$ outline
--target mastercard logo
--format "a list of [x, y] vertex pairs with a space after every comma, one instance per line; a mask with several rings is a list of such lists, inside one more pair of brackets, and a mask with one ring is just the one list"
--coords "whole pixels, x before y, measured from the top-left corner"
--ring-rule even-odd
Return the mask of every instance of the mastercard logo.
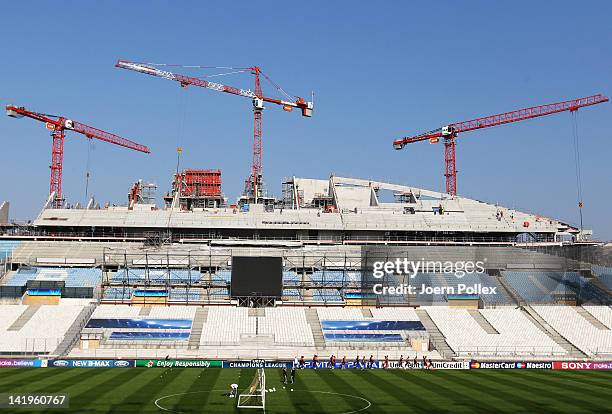
[[481, 364], [480, 363], [476, 361], [472, 361], [470, 365], [470, 368], [475, 369], [476, 369], [480, 368]]

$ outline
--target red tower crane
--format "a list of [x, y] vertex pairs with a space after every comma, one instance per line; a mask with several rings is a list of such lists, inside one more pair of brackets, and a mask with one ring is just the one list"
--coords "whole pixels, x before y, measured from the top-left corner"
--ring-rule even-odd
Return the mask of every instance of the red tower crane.
[[300, 109], [302, 116], [311, 117], [313, 110], [313, 102], [307, 101], [300, 97], [295, 97], [295, 101], [279, 87], [275, 85], [289, 100], [276, 99], [264, 96], [262, 90], [260, 76], [266, 77], [258, 66], [243, 68], [227, 68], [229, 69], [248, 70], [255, 76], [255, 84], [254, 91], [237, 88], [195, 77], [178, 74], [169, 71], [161, 70], [157, 66], [167, 66], [141, 63], [119, 60], [115, 66], [119, 68], [127, 69], [154, 76], [160, 77], [179, 82], [182, 87], [193, 85], [225, 93], [246, 97], [252, 99], [254, 118], [253, 155], [250, 175], [246, 182], [245, 189], [246, 195], [257, 203], [262, 191], [262, 114], [264, 107], [264, 103], [270, 103], [281, 105], [285, 111], [291, 112], [295, 108]]
[[446, 192], [452, 195], [456, 195], [457, 187], [455, 147], [455, 139], [459, 133], [511, 123], [567, 111], [575, 112], [580, 108], [606, 102], [610, 99], [601, 94], [566, 101], [526, 108], [452, 124], [414, 136], [401, 138], [394, 141], [393, 145], [396, 150], [400, 150], [407, 144], [426, 140], [433, 144], [438, 143], [440, 138], [444, 138], [445, 154], [445, 164]]
[[24, 108], [11, 105], [6, 105], [6, 112], [8, 116], [16, 118], [28, 117], [46, 123], [46, 128], [51, 131], [52, 143], [52, 151], [50, 185], [50, 195], [55, 194], [53, 204], [55, 208], [60, 208], [63, 201], [62, 194], [62, 175], [64, 147], [65, 130], [70, 130], [84, 135], [89, 139], [96, 139], [145, 153], [151, 153], [148, 147], [113, 134], [78, 122], [64, 117], [39, 113], [30, 111]]

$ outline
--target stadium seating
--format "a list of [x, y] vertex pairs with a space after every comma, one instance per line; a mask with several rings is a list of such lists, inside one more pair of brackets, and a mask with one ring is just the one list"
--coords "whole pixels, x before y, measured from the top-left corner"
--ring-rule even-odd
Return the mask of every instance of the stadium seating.
[[[378, 308], [369, 310], [364, 314], [361, 309], [347, 308], [318, 308], [317, 311], [325, 341], [331, 344], [338, 342], [343, 343], [376, 343], [380, 345], [395, 343], [400, 343], [408, 339], [408, 332], [416, 332], [425, 333], [425, 328], [412, 308]], [[368, 312], [373, 316], [369, 317]]]
[[336, 285], [340, 283], [357, 282], [357, 283], [361, 282], [361, 273], [354, 271], [315, 271], [310, 277], [312, 281], [323, 286], [328, 285]]
[[265, 317], [260, 317], [258, 321], [258, 333], [274, 335], [274, 340], [275, 344], [290, 345], [314, 346], [314, 341], [311, 329], [308, 325], [304, 311], [304, 308], [267, 308], [265, 312]]
[[192, 289], [176, 287], [170, 290], [169, 300], [174, 301], [185, 302], [189, 302], [196, 301], [200, 300], [200, 295], [198, 290], [192, 288]]
[[197, 271], [193, 271], [181, 269], [150, 269], [148, 270], [136, 268], [132, 268], [128, 269], [120, 269], [114, 274], [112, 276], [111, 280], [115, 282], [141, 283], [148, 280], [157, 283], [164, 283], [166, 282], [179, 284], [182, 283], [192, 283], [200, 280], [201, 274]]
[[610, 289], [612, 289], [612, 267], [597, 266], [593, 265], [595, 266], [592, 266], [592, 270], [606, 286]]
[[256, 335], [256, 318], [248, 316], [248, 308], [220, 307], [211, 307], [208, 311], [207, 321], [202, 328], [201, 345], [212, 344], [222, 345], [229, 344], [239, 344], [242, 334]]
[[33, 353], [44, 354], [53, 352], [61, 342], [69, 328], [77, 318], [83, 309], [83, 305], [45, 305], [30, 307], [23, 305], [0, 305], [0, 345], [0, 353]]
[[292, 271], [283, 271], [283, 284], [292, 283], [298, 283], [301, 279], [299, 275], [296, 272]]
[[360, 309], [354, 308], [334, 308], [320, 307], [316, 309], [320, 321], [327, 320], [360, 320], [365, 319]]
[[[101, 348], [112, 348], [125, 344], [143, 348], [158, 346], [169, 341], [185, 341], [189, 340], [196, 308], [186, 306], [156, 307], [147, 308], [123, 305], [101, 305], [96, 308], [91, 317], [83, 329], [82, 333], [102, 333], [102, 339]], [[146, 314], [142, 314], [142, 310], [146, 310]]]
[[405, 340], [401, 334], [395, 333], [327, 333], [327, 331], [324, 335], [326, 341], [333, 342], [376, 342], [380, 343], [387, 342], [401, 342]]
[[575, 297], [578, 302], [600, 304], [606, 304], [610, 303], [609, 295], [595, 287], [593, 283], [576, 272], [526, 272], [504, 271], [503, 276], [525, 301], [536, 304], [555, 304], [555, 296], [568, 297]]
[[12, 240], [0, 240], [0, 261], [2, 261], [8, 257], [12, 256], [14, 249], [18, 247], [21, 243], [20, 241]]
[[609, 329], [599, 329], [591, 324], [582, 316], [577, 312], [576, 308], [568, 306], [543, 306], [533, 306], [535, 311], [560, 334], [590, 357], [601, 356], [608, 357], [612, 356], [612, 332], [611, 328], [612, 310], [610, 307], [586, 307], [585, 309], [589, 312]]
[[181, 341], [188, 340], [190, 335], [189, 332], [158, 332], [136, 331], [115, 331], [109, 336], [109, 340], [114, 341], [163, 341], [167, 340], [176, 341]]
[[284, 302], [285, 301], [297, 301], [301, 299], [301, 297], [300, 293], [298, 289], [283, 289], [282, 294]]
[[217, 272], [213, 273], [211, 277], [213, 282], [221, 282], [230, 283], [231, 281], [231, 270], [218, 270]]
[[588, 306], [584, 305], [583, 308], [609, 329], [612, 329], [612, 309], [608, 306]]
[[314, 289], [312, 297], [315, 302], [322, 302], [326, 303], [331, 302], [342, 302], [343, 300], [342, 296], [340, 292], [334, 289]]
[[64, 281], [67, 287], [95, 287], [101, 284], [102, 278], [102, 273], [100, 269], [92, 268], [20, 268], [18, 271], [13, 273], [11, 277], [4, 283], [9, 286], [25, 286], [27, 282], [31, 280], [42, 281]]
[[467, 310], [433, 306], [425, 309], [445, 338], [448, 344], [458, 356], [542, 356], [565, 355], [566, 351], [544, 333], [530, 320], [526, 316], [522, 310], [513, 308], [483, 309], [478, 311], [498, 333], [487, 333]]
[[[418, 273], [414, 278], [410, 280], [410, 284], [417, 286], [417, 292], [420, 292], [420, 288], [421, 284], [434, 287], [453, 287], [456, 293], [460, 283], [468, 286], [472, 286], [480, 284], [484, 287], [495, 287], [497, 293], [490, 295], [480, 295], [480, 299], [487, 305], [491, 305], [495, 306], [502, 305], [508, 305], [512, 303], [511, 299], [501, 287], [498, 281], [493, 277], [485, 273], [480, 274], [476, 273], [466, 273], [463, 277], [458, 277], [454, 274], [450, 273]], [[415, 298], [417, 304], [424, 305], [445, 303], [447, 300], [447, 296], [443, 294], [431, 294], [417, 293]]]
[[[111, 305], [101, 305], [97, 306], [90, 319], [115, 319], [134, 318], [138, 319], [142, 308], [138, 306], [122, 305]], [[194, 319], [196, 308], [189, 306], [152, 306], [146, 318], [157, 319]]]
[[104, 289], [104, 293], [102, 299], [109, 300], [119, 300], [124, 301], [131, 300], [132, 295], [135, 289], [130, 287], [108, 287]]

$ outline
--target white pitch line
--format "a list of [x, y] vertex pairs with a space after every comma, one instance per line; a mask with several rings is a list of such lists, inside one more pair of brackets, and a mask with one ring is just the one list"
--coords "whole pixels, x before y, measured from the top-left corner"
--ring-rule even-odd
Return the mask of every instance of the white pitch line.
[[[366, 403], [367, 405], [357, 410], [350, 411], [337, 413], [338, 414], [353, 414], [364, 411], [368, 409], [372, 406], [372, 403], [368, 400], [362, 397], [354, 395], [339, 393], [327, 391], [305, 390], [296, 390], [299, 392], [303, 392], [318, 393], [334, 395], [342, 396], [359, 399]], [[167, 412], [171, 412], [180, 414], [184, 412], [169, 409], [164, 407], [159, 404], [159, 401], [169, 398], [177, 396], [190, 394], [201, 393], [221, 392], [225, 390], [210, 390], [206, 391], [198, 391], [178, 393], [169, 395], [163, 396], [155, 400], [155, 404], [158, 408]]]

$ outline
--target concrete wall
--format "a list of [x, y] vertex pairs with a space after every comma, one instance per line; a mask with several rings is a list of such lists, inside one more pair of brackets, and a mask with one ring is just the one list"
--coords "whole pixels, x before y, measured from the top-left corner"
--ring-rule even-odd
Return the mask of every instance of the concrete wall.
[[6, 201], [0, 204], [0, 225], [4, 225], [8, 224], [9, 216], [9, 203], [10, 202]]

